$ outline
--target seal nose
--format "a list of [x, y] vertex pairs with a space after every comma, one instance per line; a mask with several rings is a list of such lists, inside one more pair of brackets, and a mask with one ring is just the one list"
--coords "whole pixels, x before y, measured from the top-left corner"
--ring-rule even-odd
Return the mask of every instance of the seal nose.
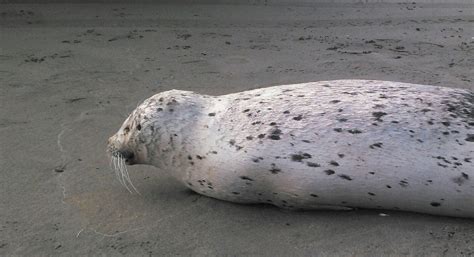
[[124, 158], [127, 164], [133, 164], [134, 154], [132, 151], [126, 150], [121, 150], [123, 151], [119, 151], [120, 155]]

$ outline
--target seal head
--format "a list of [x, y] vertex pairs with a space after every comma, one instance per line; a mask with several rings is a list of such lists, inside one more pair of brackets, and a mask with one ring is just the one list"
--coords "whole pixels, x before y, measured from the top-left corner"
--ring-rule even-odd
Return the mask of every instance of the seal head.
[[119, 156], [124, 159], [124, 160], [127, 165], [142, 164], [147, 164], [147, 150], [145, 144], [144, 146], [145, 141], [143, 139], [145, 136], [143, 132], [145, 126], [140, 123], [136, 116], [137, 110], [128, 117], [116, 134], [109, 138], [108, 141], [107, 153], [112, 157], [117, 157]]

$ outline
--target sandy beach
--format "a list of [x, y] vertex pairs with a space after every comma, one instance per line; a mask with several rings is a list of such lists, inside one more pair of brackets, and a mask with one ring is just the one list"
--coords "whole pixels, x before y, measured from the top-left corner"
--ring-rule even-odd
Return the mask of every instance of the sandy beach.
[[141, 195], [131, 194], [115, 179], [105, 152], [107, 138], [116, 132], [127, 116], [140, 102], [158, 92], [173, 89], [189, 90], [205, 94], [218, 95], [281, 84], [338, 79], [376, 79], [470, 89], [474, 91], [474, 4], [450, 3], [332, 3], [268, 4], [264, 1], [253, 4], [115, 4], [0, 4], [0, 231], [0, 256], [256, 256], [474, 256], [474, 220], [389, 211], [361, 210], [349, 212], [290, 212], [267, 206], [238, 205], [201, 196], [191, 192], [164, 172], [149, 166], [129, 166], [131, 178]]

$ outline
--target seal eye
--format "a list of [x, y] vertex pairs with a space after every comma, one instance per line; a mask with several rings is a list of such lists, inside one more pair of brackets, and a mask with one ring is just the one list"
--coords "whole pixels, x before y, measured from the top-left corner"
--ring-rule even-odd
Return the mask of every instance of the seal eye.
[[124, 128], [124, 133], [128, 133], [130, 130], [130, 128], [128, 126]]
[[140, 124], [139, 123], [136, 127], [137, 130], [141, 130], [141, 128], [142, 128]]

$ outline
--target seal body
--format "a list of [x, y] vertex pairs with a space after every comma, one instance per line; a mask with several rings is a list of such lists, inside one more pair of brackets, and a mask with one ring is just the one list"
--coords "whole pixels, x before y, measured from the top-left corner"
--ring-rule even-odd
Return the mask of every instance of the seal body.
[[173, 90], [160, 93], [146, 100], [129, 116], [120, 129], [109, 141], [109, 152], [126, 152], [128, 164], [149, 164], [168, 171], [186, 186], [198, 193], [223, 200], [242, 203], [269, 203], [283, 208], [306, 209], [332, 209], [371, 208], [401, 210], [449, 216], [474, 217], [474, 94], [466, 90], [396, 82], [361, 80], [337, 80], [270, 87], [220, 96], [208, 96], [186, 91]]

